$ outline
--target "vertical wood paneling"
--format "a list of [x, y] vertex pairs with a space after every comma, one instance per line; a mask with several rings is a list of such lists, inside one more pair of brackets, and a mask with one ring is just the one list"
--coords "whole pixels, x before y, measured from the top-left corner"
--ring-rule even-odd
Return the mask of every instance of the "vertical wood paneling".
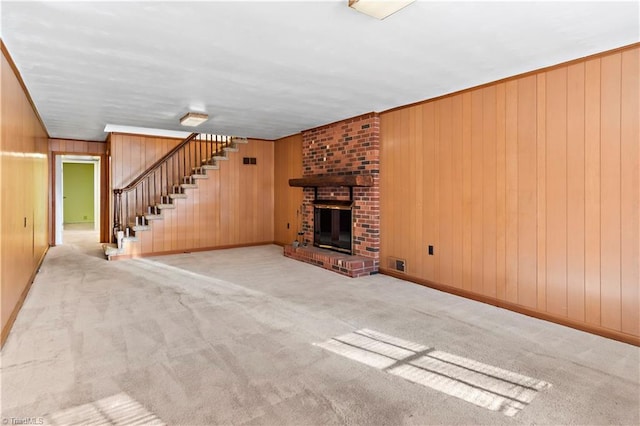
[[453, 285], [453, 218], [452, 214], [453, 206], [452, 190], [453, 186], [453, 167], [452, 146], [453, 142], [452, 115], [452, 98], [446, 98], [440, 103], [439, 126], [440, 131], [438, 143], [439, 157], [439, 177], [440, 183], [438, 220], [439, 224], [439, 240], [437, 256], [439, 267], [439, 282], [448, 285]]
[[621, 278], [622, 286], [621, 290], [622, 310], [621, 328], [623, 332], [633, 335], [640, 335], [640, 180], [640, 122], [639, 115], [640, 85], [638, 76], [640, 75], [640, 50], [636, 49], [622, 53], [621, 110], [621, 215], [622, 226], [621, 235]]
[[220, 190], [220, 173], [213, 174], [210, 178], [210, 189], [209, 191], [211, 199], [218, 202], [212, 202], [210, 209], [212, 212], [212, 217], [213, 221], [208, 228], [213, 238], [213, 246], [221, 245], [220, 218], [221, 199]]
[[506, 296], [506, 85], [504, 83], [496, 85], [496, 297], [501, 300], [505, 300]]
[[425, 249], [424, 244], [424, 224], [423, 220], [425, 208], [425, 202], [423, 186], [425, 171], [423, 167], [424, 150], [423, 137], [423, 122], [422, 118], [423, 112], [423, 108], [421, 105], [411, 109], [413, 112], [412, 121], [413, 135], [414, 139], [410, 140], [413, 144], [415, 154], [412, 160], [416, 178], [411, 184], [414, 187], [412, 193], [415, 198], [415, 232], [413, 248], [415, 262], [409, 265], [409, 271], [423, 277], [425, 270], [423, 259]]
[[483, 172], [482, 187], [482, 217], [483, 239], [482, 249], [483, 267], [483, 286], [482, 293], [490, 297], [496, 297], [497, 285], [496, 275], [497, 235], [497, 203], [496, 199], [497, 183], [496, 176], [497, 156], [496, 123], [497, 119], [496, 108], [496, 86], [490, 86], [483, 89], [483, 123], [482, 127], [483, 137], [482, 168]]
[[601, 304], [602, 326], [616, 330], [621, 330], [621, 200], [620, 196], [621, 188], [621, 148], [620, 141], [621, 131], [620, 127], [621, 111], [621, 53], [602, 58], [601, 65], [601, 205], [601, 273], [602, 283], [607, 283], [601, 287]]
[[472, 200], [472, 129], [472, 99], [470, 91], [462, 95], [462, 202], [462, 227], [463, 239], [462, 243], [463, 283], [463, 289], [467, 290], [471, 290], [472, 286]]
[[[423, 265], [419, 258], [420, 256], [420, 251], [422, 226], [422, 216], [417, 212], [422, 209], [421, 199], [422, 201], [422, 191], [421, 191], [416, 191], [416, 185], [407, 185], [407, 198], [413, 198], [415, 203], [413, 208], [405, 211], [408, 228], [416, 231], [413, 237], [415, 250], [410, 251], [411, 257], [407, 259], [406, 269], [409, 265], [414, 274], [422, 269]], [[416, 145], [416, 132], [415, 123], [421, 120], [415, 119], [418, 112], [415, 108], [408, 109], [407, 133], [408, 137], [407, 140], [401, 142], [406, 144], [406, 152], [418, 152]], [[415, 161], [410, 158], [411, 157], [404, 157], [408, 176], [416, 176], [418, 172]], [[416, 193], [420, 192], [420, 196]]]
[[[389, 179], [384, 182], [390, 190], [395, 190], [396, 184], [396, 163], [402, 160], [398, 146], [398, 142], [396, 138], [395, 130], [397, 121], [395, 115], [384, 128], [389, 142], [386, 147], [388, 153], [392, 153], [392, 155], [385, 155], [381, 149], [381, 165], [384, 161], [390, 171]], [[381, 241], [384, 233], [388, 230], [386, 241], [391, 247], [397, 247], [395, 238], [396, 220], [396, 211], [392, 210], [387, 210], [384, 214], [381, 212]], [[406, 265], [407, 270], [412, 270], [413, 265]], [[383, 220], [386, 225], [382, 225]], [[411, 252], [409, 249], [407, 252]], [[382, 123], [381, 130], [382, 132]]]
[[[402, 148], [402, 140], [399, 139], [399, 129], [402, 121], [399, 112], [394, 121], [394, 125], [390, 128], [392, 141], [394, 149], [394, 155], [390, 157], [391, 167], [393, 171], [393, 186], [395, 191], [398, 182], [402, 179], [403, 162], [404, 160]], [[400, 204], [398, 210], [389, 216], [389, 220], [390, 227], [386, 229], [394, 230], [386, 235], [394, 247], [398, 246], [405, 236], [401, 234], [402, 211], [404, 205]], [[408, 250], [403, 258], [407, 261], [407, 269], [411, 270], [416, 261], [416, 254]], [[405, 201], [398, 200], [403, 204]], [[422, 258], [418, 261], [422, 262]]]
[[[432, 268], [432, 280], [439, 283], [440, 277], [440, 228], [439, 224], [440, 220], [439, 216], [441, 187], [442, 183], [440, 176], [441, 161], [440, 156], [440, 151], [438, 147], [441, 135], [440, 117], [442, 103], [436, 103], [434, 106], [434, 136], [432, 144], [433, 146], [433, 161], [432, 166], [433, 170], [432, 179], [433, 184], [431, 185], [433, 209], [432, 210], [432, 219], [429, 223], [432, 235], [430, 240], [434, 246], [434, 256], [429, 256]], [[411, 156], [411, 152], [406, 152], [407, 157]], [[411, 179], [413, 176], [406, 176], [406, 179]], [[413, 230], [408, 230], [409, 234]]]
[[535, 159], [537, 154], [536, 141], [536, 76], [530, 76], [518, 80], [518, 125], [517, 129], [518, 149], [518, 302], [522, 305], [535, 309], [537, 305], [537, 243], [536, 239], [537, 211], [536, 199], [537, 195], [537, 167]]
[[601, 174], [600, 159], [601, 155], [600, 138], [600, 116], [601, 94], [600, 86], [601, 76], [601, 59], [593, 59], [585, 63], [585, 318], [586, 322], [595, 325], [601, 325], [601, 262], [600, 253], [601, 241], [600, 228], [601, 184], [600, 180]]
[[547, 311], [547, 266], [546, 262], [547, 238], [547, 166], [547, 84], [546, 73], [541, 73], [536, 75], [537, 117], [536, 139], [537, 187], [537, 196], [536, 200], [537, 210], [537, 298], [537, 308], [541, 311]]
[[165, 240], [166, 228], [166, 224], [168, 221], [165, 216], [165, 219], [154, 222], [153, 227], [153, 231], [152, 252], [162, 252], [166, 250], [164, 244]]
[[262, 169], [256, 168], [254, 176], [254, 185], [253, 195], [257, 201], [256, 205], [261, 207], [252, 209], [254, 214], [252, 219], [256, 225], [257, 235], [261, 241], [274, 241], [274, 221], [262, 220], [263, 212], [273, 212], [275, 207], [274, 195], [275, 191], [275, 184], [273, 170], [275, 162], [275, 154], [273, 142], [264, 141], [256, 145], [259, 148], [257, 156], [263, 160]]
[[130, 155], [131, 161], [123, 164], [123, 177], [125, 181], [121, 183], [123, 187], [125, 186], [146, 169], [141, 153], [144, 149], [144, 145], [146, 145], [141, 137], [134, 136], [130, 138], [128, 147]]
[[[230, 211], [229, 219], [230, 219], [229, 227], [231, 231], [229, 242], [231, 244], [236, 241], [241, 242], [239, 226], [242, 206], [244, 200], [241, 191], [240, 193], [239, 176], [239, 169], [240, 161], [236, 160], [237, 161], [228, 161], [228, 168], [230, 172], [230, 175], [227, 181], [233, 204], [234, 202], [234, 196], [239, 198], [236, 205], [237, 209], [229, 209]], [[252, 224], [246, 224], [246, 226], [250, 226]], [[252, 166], [244, 166], [248, 168]]]
[[[200, 190], [194, 190], [191, 194], [192, 196], [191, 201], [192, 201], [191, 205], [193, 210], [192, 216], [193, 220], [193, 223], [201, 224], [200, 228], [197, 232], [193, 232], [193, 238], [192, 247], [206, 247], [201, 244], [201, 235], [206, 231], [207, 227], [207, 223], [201, 220], [200, 212], [202, 204], [205, 199], [201, 195], [207, 191]], [[251, 221], [246, 223], [251, 224]]]
[[103, 142], [79, 141], [74, 141], [63, 139], [53, 138], [49, 140], [49, 151], [54, 152], [58, 152], [68, 154], [84, 154], [101, 155], [106, 154], [107, 143]]
[[42, 126], [38, 116], [11, 65], [9, 57], [5, 55], [5, 47], [3, 43], [0, 67], [0, 122], [2, 122], [0, 138], [0, 203], [0, 292], [0, 313], [1, 331], [0, 346], [4, 344], [23, 299], [37, 270], [38, 264], [48, 247], [48, 142], [46, 131]]
[[[433, 104], [425, 104], [423, 110], [423, 119], [424, 123], [423, 132], [423, 143], [424, 147], [423, 151], [425, 180], [418, 186], [422, 187], [424, 200], [429, 200], [424, 205], [423, 236], [423, 245], [435, 245], [435, 229], [438, 225], [437, 220], [437, 208], [435, 186], [436, 170], [436, 112]], [[423, 249], [416, 255], [422, 259], [426, 279], [435, 281], [435, 275], [436, 271], [434, 257], [428, 255], [427, 248], [423, 246]], [[396, 185], [400, 185], [411, 177], [406, 176], [396, 181]], [[400, 120], [400, 126], [396, 126], [396, 134], [403, 131], [402, 123]], [[402, 164], [396, 165], [396, 172], [399, 176], [402, 169]], [[397, 247], [403, 243], [397, 240], [395, 246]]]
[[505, 299], [510, 302], [518, 303], [518, 178], [518, 142], [517, 138], [518, 110], [518, 81], [508, 81], [506, 85], [506, 109], [505, 113], [506, 119], [505, 129], [506, 137], [505, 155], [506, 167], [506, 234], [505, 241], [506, 251], [505, 268], [506, 288]]
[[452, 171], [452, 209], [451, 213], [452, 219], [452, 258], [451, 260], [453, 272], [452, 279], [452, 286], [462, 288], [463, 284], [463, 174], [463, 105], [462, 96], [454, 96], [452, 99]]
[[303, 193], [302, 188], [291, 188], [287, 181], [292, 178], [298, 178], [303, 175], [302, 166], [302, 134], [298, 134], [277, 140], [274, 144], [274, 198], [275, 202], [274, 219], [274, 240], [281, 244], [289, 244], [296, 240], [300, 220], [298, 212], [302, 203]]
[[[407, 179], [409, 175], [409, 157], [408, 155], [411, 150], [409, 143], [410, 111], [407, 109], [399, 112], [399, 125], [396, 129], [403, 129], [403, 133], [398, 133], [394, 134], [399, 152], [394, 167], [396, 167], [397, 179]], [[394, 216], [395, 221], [394, 230], [396, 234], [395, 239], [396, 244], [400, 244], [400, 241], [411, 241], [414, 237], [411, 233], [415, 227], [415, 223], [412, 219], [415, 221], [415, 216], [410, 213], [413, 209], [413, 205], [408, 203], [411, 198], [411, 188], [408, 186], [403, 186], [399, 195], [402, 201], [400, 207], [401, 214]], [[407, 265], [415, 265], [419, 254], [409, 251], [406, 257]]]
[[560, 68], [547, 73], [546, 82], [546, 136], [546, 248], [546, 277], [547, 311], [560, 316], [567, 316], [567, 138], [567, 68]]
[[484, 275], [483, 270], [484, 263], [483, 254], [483, 237], [484, 231], [483, 227], [484, 223], [483, 218], [483, 145], [483, 94], [482, 90], [476, 90], [471, 93], [471, 290], [482, 295], [483, 289], [483, 279]]
[[570, 319], [582, 322], [585, 320], [585, 221], [585, 79], [585, 63], [579, 63], [569, 67], [567, 71], [567, 187], [567, 313]]
[[[389, 158], [393, 159], [393, 149], [395, 142], [393, 135], [390, 131], [393, 127], [394, 119], [393, 115], [389, 114], [380, 117], [380, 126], [381, 138], [385, 140], [386, 144], [380, 147], [380, 167], [390, 171], [390, 177], [393, 177], [393, 162], [388, 160]], [[393, 211], [388, 209], [380, 211], [380, 249], [381, 253], [386, 253], [389, 257], [394, 249], [392, 240], [384, 235], [386, 229], [391, 229], [390, 225], [392, 222], [391, 218]], [[393, 185], [391, 179], [380, 179], [380, 192], [393, 190]], [[389, 259], [380, 257], [381, 267], [389, 264]], [[419, 275], [416, 271], [414, 274]]]
[[[381, 114], [381, 260], [384, 268], [387, 256], [410, 259], [409, 276], [451, 287], [456, 287], [491, 300], [503, 300], [557, 319], [635, 337], [640, 336], [640, 174], [639, 49], [637, 46], [453, 95]], [[426, 255], [427, 244], [435, 245], [436, 256]]]

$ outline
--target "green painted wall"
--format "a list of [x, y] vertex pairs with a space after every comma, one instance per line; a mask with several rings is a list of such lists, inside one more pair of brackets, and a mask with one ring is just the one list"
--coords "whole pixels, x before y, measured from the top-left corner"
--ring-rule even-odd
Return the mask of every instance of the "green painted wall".
[[64, 223], [90, 223], [94, 222], [94, 165], [85, 163], [63, 163], [63, 217]]

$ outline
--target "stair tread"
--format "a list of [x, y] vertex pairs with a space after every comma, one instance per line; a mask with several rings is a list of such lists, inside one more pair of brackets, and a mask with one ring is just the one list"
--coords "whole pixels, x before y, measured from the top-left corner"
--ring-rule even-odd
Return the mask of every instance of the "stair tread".
[[160, 209], [175, 209], [175, 205], [173, 204], [157, 204], [156, 207]]
[[173, 194], [169, 194], [169, 197], [173, 199], [185, 199], [188, 197], [187, 194], [177, 193], [171, 193]]
[[105, 243], [101, 246], [103, 246], [104, 253], [108, 258], [113, 255], [123, 254], [123, 249], [118, 249], [117, 245], [112, 243]]
[[209, 177], [205, 174], [193, 174], [191, 177], [194, 179], [208, 179]]
[[219, 165], [213, 165], [203, 164], [202, 168], [206, 170], [218, 170], [220, 168]]
[[185, 189], [194, 189], [198, 187], [197, 184], [182, 184], [179, 186]]
[[134, 232], [150, 230], [150, 226], [146, 225], [136, 225], [133, 223], [132, 222], [129, 226]]
[[162, 215], [160, 214], [145, 214], [144, 216], [146, 220], [159, 220], [163, 219]]

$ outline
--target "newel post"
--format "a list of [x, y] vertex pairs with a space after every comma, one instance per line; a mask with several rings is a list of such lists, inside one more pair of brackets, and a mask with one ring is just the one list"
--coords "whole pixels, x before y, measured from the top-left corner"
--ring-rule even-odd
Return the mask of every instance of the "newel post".
[[122, 189], [114, 189], [114, 200], [113, 207], [114, 221], [113, 234], [115, 235], [117, 231], [122, 230], [122, 204], [121, 199], [122, 193]]

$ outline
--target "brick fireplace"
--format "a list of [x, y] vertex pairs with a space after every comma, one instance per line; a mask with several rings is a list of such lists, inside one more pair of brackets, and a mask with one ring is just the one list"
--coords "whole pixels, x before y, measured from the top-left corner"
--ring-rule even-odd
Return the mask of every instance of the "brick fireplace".
[[[350, 276], [359, 276], [377, 272], [379, 263], [380, 236], [379, 231], [379, 164], [380, 160], [379, 117], [375, 112], [301, 132], [303, 145], [303, 178], [318, 178], [362, 175], [371, 177], [372, 182], [371, 186], [340, 186], [304, 187], [302, 223], [303, 236], [306, 247], [285, 247], [285, 255], [325, 267]], [[350, 201], [351, 196], [352, 190], [352, 236], [353, 240], [351, 256], [313, 248], [314, 236], [314, 200], [342, 202]], [[357, 274], [347, 269], [351, 262], [358, 268]]]

